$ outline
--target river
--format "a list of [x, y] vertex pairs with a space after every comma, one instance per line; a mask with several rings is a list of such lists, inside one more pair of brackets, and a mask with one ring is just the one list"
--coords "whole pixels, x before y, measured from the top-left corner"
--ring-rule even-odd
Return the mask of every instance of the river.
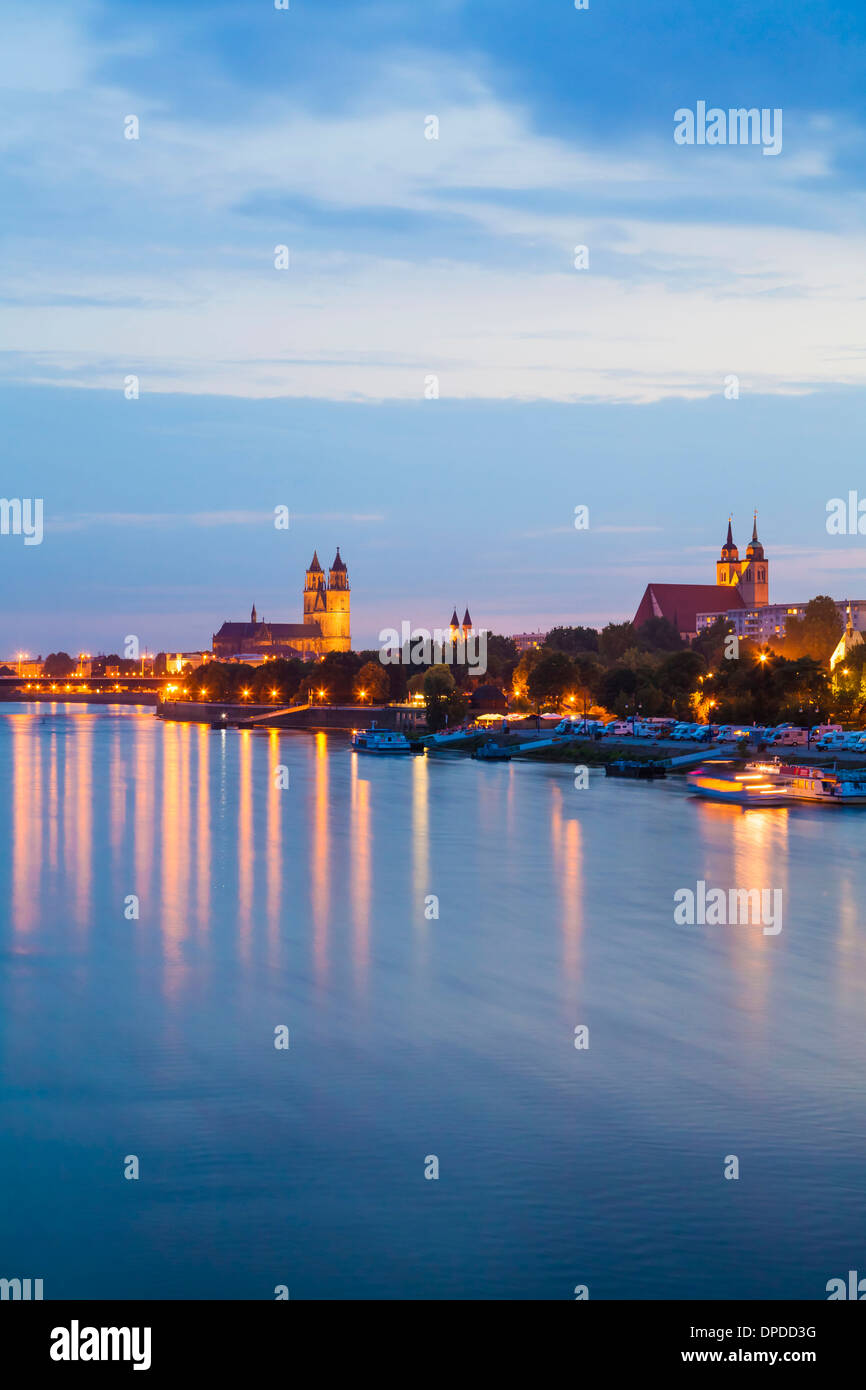
[[[225, 730], [156, 720], [151, 710], [61, 705], [0, 707], [3, 910], [0, 930], [1, 1276], [43, 1278], [45, 1298], [271, 1299], [282, 1285], [293, 1299], [571, 1299], [582, 1285], [591, 1298], [825, 1298], [826, 1281], [866, 1267], [864, 1191], [866, 960], [861, 867], [866, 811], [808, 806], [747, 811], [695, 801], [679, 777], [656, 783], [617, 781], [591, 771], [586, 788], [570, 766], [352, 754], [346, 735]], [[674, 893], [698, 885], [780, 889], [783, 927], [677, 925]]]

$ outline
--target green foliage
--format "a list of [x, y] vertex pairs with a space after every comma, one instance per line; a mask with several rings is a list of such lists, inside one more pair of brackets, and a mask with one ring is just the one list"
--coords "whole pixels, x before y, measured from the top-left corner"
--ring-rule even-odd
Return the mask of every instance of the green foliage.
[[598, 642], [599, 653], [606, 662], [616, 661], [627, 649], [639, 646], [639, 640], [634, 626], [630, 621], [617, 624], [611, 623], [606, 626], [599, 635]]
[[787, 620], [783, 651], [785, 656], [794, 659], [804, 656], [827, 662], [838, 642], [844, 629], [833, 599], [822, 595], [814, 598], [808, 602], [802, 619], [791, 618]]
[[640, 641], [648, 650], [670, 652], [682, 649], [685, 645], [678, 631], [670, 621], [663, 617], [652, 617], [642, 624], [637, 630], [637, 634]]
[[354, 690], [354, 698], [363, 700], [369, 703], [383, 703], [388, 699], [390, 691], [390, 685], [386, 668], [379, 660], [375, 659], [366, 662], [360, 669], [356, 676]]
[[56, 653], [51, 653], [46, 657], [43, 668], [43, 675], [53, 677], [66, 677], [73, 674], [76, 668], [76, 661], [63, 650]]
[[544, 644], [549, 649], [571, 655], [590, 652], [597, 653], [599, 649], [599, 634], [595, 629], [582, 626], [569, 627], [559, 626], [552, 629], [548, 634]]
[[563, 652], [542, 650], [540, 658], [532, 667], [529, 673], [527, 685], [528, 695], [537, 708], [549, 702], [559, 703], [574, 685], [575, 673], [573, 664], [568, 656]]

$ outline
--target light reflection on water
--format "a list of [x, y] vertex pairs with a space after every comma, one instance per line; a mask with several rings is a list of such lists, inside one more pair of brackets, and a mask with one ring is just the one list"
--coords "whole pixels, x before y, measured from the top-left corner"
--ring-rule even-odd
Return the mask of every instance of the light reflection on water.
[[[0, 707], [4, 909], [0, 953], [2, 1249], [9, 1268], [45, 1278], [47, 1297], [270, 1297], [281, 1282], [297, 1297], [569, 1297], [576, 1282], [588, 1282], [591, 1297], [822, 1297], [826, 1280], [866, 1259], [863, 1195], [866, 962], [859, 869], [866, 814], [824, 807], [747, 811], [694, 801], [679, 781], [640, 785], [597, 777], [578, 791], [571, 767], [357, 756], [340, 735], [223, 730], [157, 721], [151, 711], [56, 705]], [[785, 927], [777, 938], [753, 928], [676, 928], [672, 894], [702, 879], [710, 886], [782, 889]], [[121, 1179], [125, 1154], [140, 1154], [141, 1182]], [[741, 1157], [739, 1183], [721, 1178], [726, 1153]], [[423, 1181], [425, 1154], [439, 1155], [440, 1182]], [[289, 1053], [272, 1048], [275, 1026], [291, 1029]], [[577, 1023], [590, 1027], [589, 1051], [572, 1047]], [[127, 921], [123, 904], [136, 894], [141, 915]], [[439, 898], [439, 918], [424, 913], [431, 894]]]

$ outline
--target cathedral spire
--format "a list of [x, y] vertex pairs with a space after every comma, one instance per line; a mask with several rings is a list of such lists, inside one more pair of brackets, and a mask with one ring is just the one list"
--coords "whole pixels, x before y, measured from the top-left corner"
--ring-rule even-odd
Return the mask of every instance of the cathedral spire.
[[752, 538], [752, 543], [758, 543], [757, 525], [757, 511], [755, 510], [754, 514], [754, 518]]
[[250, 620], [252, 624], [256, 624], [257, 620], [257, 614], [254, 602], [251, 611], [251, 616]]
[[726, 548], [732, 548], [734, 544], [732, 534], [732, 516], [729, 516], [726, 541], [725, 544]]

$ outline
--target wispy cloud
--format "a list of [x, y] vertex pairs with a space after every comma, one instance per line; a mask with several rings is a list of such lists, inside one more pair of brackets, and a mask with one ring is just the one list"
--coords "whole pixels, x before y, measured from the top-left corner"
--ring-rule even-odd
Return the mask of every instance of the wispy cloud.
[[[135, 527], [163, 529], [173, 527], [274, 526], [274, 511], [225, 510], [187, 513], [95, 512], [53, 517], [48, 514], [45, 521], [45, 533], [79, 531], [91, 528], [106, 527], [118, 528]], [[298, 513], [289, 519], [297, 522], [326, 521], [361, 523], [378, 523], [385, 519], [382, 514], [337, 513]]]

